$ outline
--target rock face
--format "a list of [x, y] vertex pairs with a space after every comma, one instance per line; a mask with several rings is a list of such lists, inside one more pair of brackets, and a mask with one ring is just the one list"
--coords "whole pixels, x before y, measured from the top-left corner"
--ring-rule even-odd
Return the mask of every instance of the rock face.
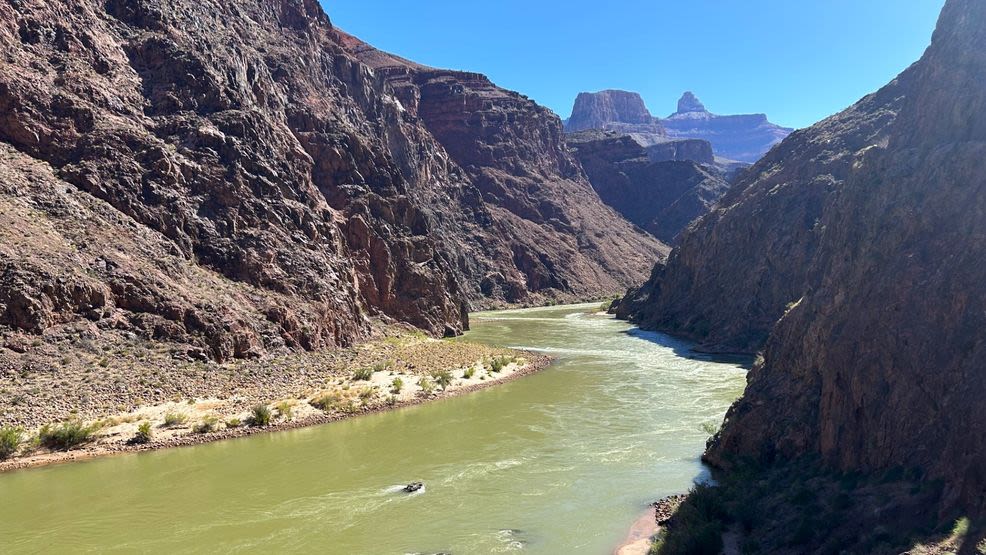
[[755, 162], [794, 130], [770, 123], [765, 114], [737, 115], [718, 115], [710, 113], [693, 93], [685, 92], [679, 101], [677, 111], [661, 121], [669, 138], [687, 138], [708, 140], [712, 144], [716, 155], [723, 158], [749, 163]]
[[569, 298], [589, 297], [634, 281], [648, 265], [642, 252], [652, 252], [663, 258], [669, 249], [633, 227], [600, 200], [566, 146], [560, 121], [553, 113], [517, 93], [496, 87], [484, 75], [428, 68], [378, 50], [338, 30], [338, 41], [381, 76], [397, 97], [406, 117], [422, 123], [478, 192], [472, 203], [486, 211], [467, 233], [450, 229], [459, 249], [472, 255], [458, 260], [466, 275], [465, 285], [469, 294], [517, 301], [542, 292], [561, 292]]
[[[185, 343], [215, 359], [260, 355], [284, 348], [314, 349], [355, 342], [370, 332], [373, 317], [408, 322], [437, 335], [459, 333], [467, 324], [466, 310], [489, 299], [518, 300], [548, 296], [600, 294], [647, 273], [641, 257], [664, 255], [664, 247], [624, 222], [598, 199], [561, 143], [561, 124], [541, 107], [476, 75], [429, 73], [412, 99], [360, 60], [342, 40], [315, 0], [161, 2], [154, 0], [14, 0], [0, 3], [0, 42], [6, 55], [0, 60], [0, 219], [0, 328], [38, 334], [71, 321], [91, 320], [96, 329]], [[515, 225], [514, 235], [502, 239], [497, 230]]]
[[610, 132], [585, 131], [568, 135], [567, 139], [586, 172], [592, 185], [604, 202], [613, 207], [629, 220], [665, 242], [671, 244], [687, 225], [706, 212], [728, 190], [729, 184], [715, 172], [692, 161], [654, 160], [652, 148], [644, 148], [630, 136]]
[[[751, 372], [745, 396], [729, 411], [722, 433], [707, 453], [708, 461], [726, 468], [735, 457], [752, 457], [767, 462], [814, 454], [837, 469], [872, 471], [903, 465], [920, 469], [926, 478], [945, 482], [944, 505], [977, 515], [986, 512], [986, 409], [986, 372], [981, 361], [986, 353], [986, 218], [986, 88], [986, 4], [978, 0], [947, 0], [930, 48], [920, 60], [885, 88], [838, 115], [788, 138], [761, 161], [716, 210], [689, 233], [668, 263], [634, 299], [631, 311], [643, 320], [713, 342], [756, 348], [769, 330], [763, 357]], [[693, 313], [684, 306], [690, 300], [697, 302]], [[745, 310], [749, 324], [739, 321]]]
[[666, 135], [658, 119], [652, 116], [638, 93], [618, 90], [607, 90], [594, 93], [582, 92], [576, 98], [570, 118], [565, 123], [565, 131], [572, 132], [594, 129], [629, 132], [653, 133], [659, 135]]

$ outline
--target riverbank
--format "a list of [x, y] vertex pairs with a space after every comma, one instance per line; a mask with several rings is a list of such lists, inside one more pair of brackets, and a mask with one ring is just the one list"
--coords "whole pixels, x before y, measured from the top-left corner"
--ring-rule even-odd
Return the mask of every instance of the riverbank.
[[660, 532], [667, 521], [686, 497], [683, 493], [666, 497], [651, 504], [645, 512], [631, 527], [626, 537], [620, 545], [613, 551], [613, 555], [648, 555], [651, 551], [655, 538]]
[[[67, 372], [54, 382], [47, 374], [4, 373], [0, 380], [0, 402], [5, 407], [0, 425], [21, 427], [23, 440], [13, 456], [0, 463], [0, 472], [116, 454], [185, 446], [262, 433], [310, 426], [464, 394], [522, 377], [546, 367], [551, 360], [542, 355], [460, 341], [435, 340], [406, 329], [394, 329], [384, 337], [346, 349], [317, 353], [299, 353], [271, 360], [240, 361], [222, 365], [203, 363], [173, 364], [169, 372], [159, 372], [167, 357], [146, 356], [143, 371], [128, 372], [127, 381], [117, 388], [104, 385], [121, 383], [115, 368], [128, 366], [125, 359], [106, 357], [107, 364], [94, 364], [82, 372]], [[65, 389], [90, 393], [74, 405], [7, 402], [2, 399], [32, 393], [32, 400]], [[45, 438], [68, 428], [80, 436], [80, 441], [66, 449], [45, 447]], [[150, 385], [147, 376], [160, 376], [166, 382]], [[148, 391], [159, 398], [155, 403], [143, 400]]]

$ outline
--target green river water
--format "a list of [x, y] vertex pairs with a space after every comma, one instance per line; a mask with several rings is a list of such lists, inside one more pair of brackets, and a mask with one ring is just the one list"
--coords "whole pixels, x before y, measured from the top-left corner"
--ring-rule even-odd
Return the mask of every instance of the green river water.
[[[609, 554], [650, 501], [685, 489], [704, 474], [699, 458], [707, 435], [701, 424], [720, 421], [728, 405], [742, 392], [746, 371], [737, 363], [712, 362], [688, 352], [688, 344], [659, 334], [642, 332], [609, 317], [585, 313], [590, 305], [475, 313], [466, 340], [539, 350], [556, 357], [555, 363], [543, 372], [479, 392], [419, 406], [314, 427], [178, 449], [112, 457], [0, 475], [0, 553], [112, 553], [315, 552], [336, 554], [485, 553]], [[394, 490], [413, 479], [425, 482], [424, 491], [409, 496]]]

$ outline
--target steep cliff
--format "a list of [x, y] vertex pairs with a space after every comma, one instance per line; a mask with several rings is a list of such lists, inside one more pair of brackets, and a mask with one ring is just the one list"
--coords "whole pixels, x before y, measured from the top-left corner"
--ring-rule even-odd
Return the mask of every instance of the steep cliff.
[[851, 108], [808, 129], [795, 132], [739, 178], [714, 209], [679, 239], [680, 246], [672, 252], [667, 266], [657, 266], [650, 280], [629, 293], [617, 312], [645, 327], [683, 335], [699, 342], [703, 350], [754, 353], [762, 347], [771, 329], [787, 308], [804, 294], [810, 265], [824, 228], [818, 223], [826, 205], [838, 193], [863, 149], [886, 140], [886, 131], [900, 106], [906, 75], [878, 92], [865, 98]]
[[705, 213], [729, 188], [729, 184], [713, 170], [691, 161], [655, 160], [655, 154], [651, 148], [644, 148], [630, 136], [597, 131], [585, 131], [567, 135], [567, 140], [581, 163], [592, 185], [604, 202], [613, 207], [629, 220], [670, 245], [688, 224]]
[[[489, 115], [522, 119], [513, 127], [497, 120], [475, 126], [487, 99], [477, 94], [467, 114], [455, 87], [437, 80], [422, 88], [422, 106], [415, 106], [348, 50], [315, 0], [165, 2], [153, 0], [5, 0], [0, 3], [0, 68], [0, 154], [3, 160], [0, 320], [5, 336], [22, 332], [40, 334], [71, 322], [89, 322], [95, 333], [124, 333], [187, 344], [191, 350], [216, 359], [261, 355], [284, 348], [316, 348], [351, 343], [368, 334], [374, 318], [405, 321], [438, 335], [459, 333], [467, 324], [466, 309], [487, 299], [525, 300], [537, 295], [570, 296], [602, 294], [645, 274], [647, 256], [663, 257], [664, 247], [633, 228], [601, 203], [561, 145], [560, 122], [530, 101], [492, 86], [481, 76], [462, 77], [513, 108]], [[501, 241], [496, 230], [516, 222], [525, 240]], [[483, 140], [461, 142], [451, 128], [477, 131]], [[498, 185], [516, 202], [486, 203]], [[472, 167], [490, 159], [505, 163], [484, 173]], [[531, 210], [514, 221], [500, 214]], [[450, 114], [447, 128], [432, 124]]]
[[669, 248], [638, 230], [600, 200], [564, 142], [561, 123], [555, 114], [517, 93], [501, 89], [479, 74], [429, 68], [380, 51], [337, 29], [338, 41], [381, 76], [396, 94], [407, 117], [421, 122], [480, 193], [472, 202], [484, 211], [479, 225], [465, 230], [447, 229], [460, 250], [471, 254], [459, 262], [468, 293], [518, 302], [543, 292], [557, 298], [578, 298], [620, 289], [620, 284], [634, 282], [648, 266], [645, 253], [653, 253], [663, 260]]
[[978, 0], [947, 0], [929, 50], [901, 79], [908, 82], [895, 119], [886, 129], [886, 139], [860, 151], [839, 194], [832, 199], [818, 223], [823, 229], [803, 296], [780, 320], [767, 345], [763, 363], [753, 370], [744, 399], [731, 410], [721, 438], [708, 455], [719, 464], [734, 456], [788, 457], [815, 452], [836, 468], [874, 470], [900, 465], [922, 468], [928, 478], [946, 481], [944, 503], [982, 514], [986, 509], [986, 409], [986, 372], [982, 363], [986, 350], [986, 217], [986, 88], [986, 4]]
[[986, 510], [986, 415], [986, 374], [981, 360], [986, 351], [986, 218], [986, 88], [986, 4], [978, 0], [947, 0], [930, 48], [920, 60], [887, 86], [841, 114], [794, 134], [770, 152], [685, 239], [645, 288], [624, 308], [651, 325], [683, 332], [714, 345], [754, 351], [769, 334], [762, 360], [751, 371], [745, 396], [728, 412], [722, 432], [707, 453], [708, 461], [725, 468], [744, 456], [767, 463], [814, 455], [836, 470], [869, 472], [905, 466], [926, 482], [943, 481], [942, 506], [980, 515]]
[[679, 101], [677, 111], [661, 121], [669, 138], [681, 138], [704, 139], [712, 143], [716, 155], [723, 158], [748, 163], [755, 162], [794, 130], [770, 123], [765, 114], [731, 115], [719, 115], [709, 112], [701, 101], [691, 92], [685, 92]]
[[652, 116], [638, 93], [619, 90], [607, 90], [594, 93], [582, 92], [577, 95], [570, 117], [565, 122], [565, 131], [574, 132], [594, 129], [614, 131], [652, 133], [656, 135], [666, 135], [658, 119]]

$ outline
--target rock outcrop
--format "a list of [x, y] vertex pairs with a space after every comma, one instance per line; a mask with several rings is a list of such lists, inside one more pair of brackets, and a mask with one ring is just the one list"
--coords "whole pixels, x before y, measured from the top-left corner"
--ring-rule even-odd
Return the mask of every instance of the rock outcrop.
[[[368, 335], [376, 318], [408, 322], [438, 336], [459, 333], [467, 324], [466, 309], [488, 302], [602, 294], [647, 273], [642, 257], [663, 255], [666, 249], [603, 206], [562, 144], [560, 122], [531, 101], [493, 86], [483, 76], [409, 68], [424, 75], [416, 92], [391, 82], [352, 52], [315, 0], [165, 2], [154, 0], [9, 0], [1, 2], [0, 117], [0, 219], [0, 324], [5, 334], [48, 333], [64, 323], [89, 321], [101, 333], [123, 333], [176, 342], [208, 358], [258, 356], [286, 348], [316, 349], [355, 342]], [[514, 230], [507, 240], [499, 234], [505, 226]]]
[[698, 98], [691, 92], [685, 92], [679, 101], [677, 111], [661, 121], [669, 138], [687, 138], [708, 140], [712, 144], [716, 155], [726, 159], [749, 163], [755, 162], [794, 130], [770, 123], [765, 114], [734, 115], [717, 115], [709, 112]]
[[584, 92], [579, 93], [575, 101], [571, 115], [565, 123], [565, 131], [572, 132], [595, 129], [614, 131], [648, 133], [662, 136], [666, 134], [658, 119], [652, 116], [638, 93], [619, 90], [606, 90], [594, 93]]
[[687, 225], [706, 212], [730, 187], [715, 171], [691, 161], [655, 158], [653, 147], [644, 148], [630, 136], [611, 132], [585, 131], [567, 135], [567, 140], [586, 172], [592, 185], [604, 202], [613, 207], [629, 220], [670, 245]]
[[986, 4], [978, 0], [948, 0], [926, 55], [887, 86], [841, 114], [792, 135], [756, 165], [715, 211], [689, 232], [666, 266], [630, 304], [632, 313], [665, 329], [678, 329], [705, 341], [756, 349], [769, 331], [763, 356], [751, 372], [746, 393], [728, 413], [723, 430], [706, 455], [709, 461], [727, 469], [736, 458], [748, 457], [766, 462], [814, 455], [838, 470], [870, 472], [904, 465], [928, 481], [941, 480], [945, 485], [942, 506], [975, 515], [986, 512], [986, 407], [986, 372], [981, 361], [986, 352], [986, 193], [986, 53]]

